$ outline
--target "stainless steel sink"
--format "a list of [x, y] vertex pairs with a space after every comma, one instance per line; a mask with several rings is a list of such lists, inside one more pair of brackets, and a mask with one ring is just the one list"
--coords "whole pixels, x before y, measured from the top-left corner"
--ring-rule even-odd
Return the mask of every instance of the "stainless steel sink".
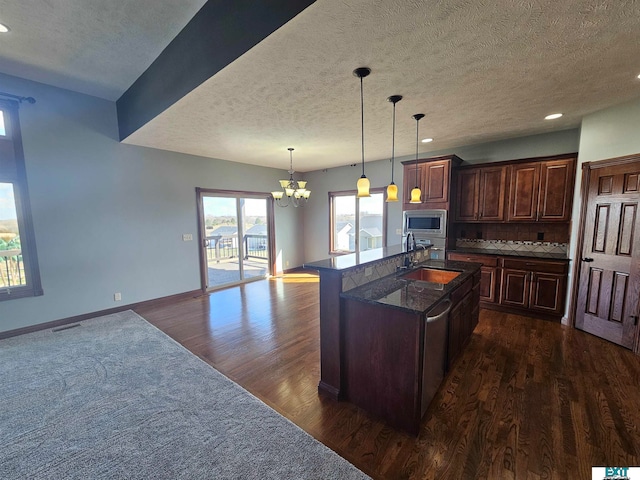
[[442, 284], [447, 284], [460, 275], [461, 272], [446, 270], [442, 270], [422, 267], [402, 275], [402, 278]]

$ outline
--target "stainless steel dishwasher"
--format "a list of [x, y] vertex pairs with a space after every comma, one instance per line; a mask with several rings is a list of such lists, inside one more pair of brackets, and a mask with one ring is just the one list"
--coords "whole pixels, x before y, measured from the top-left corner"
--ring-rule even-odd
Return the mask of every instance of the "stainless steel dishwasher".
[[448, 337], [448, 318], [452, 303], [448, 298], [440, 303], [426, 314], [425, 320], [424, 341], [423, 369], [422, 400], [421, 417], [423, 416], [444, 378], [446, 366]]

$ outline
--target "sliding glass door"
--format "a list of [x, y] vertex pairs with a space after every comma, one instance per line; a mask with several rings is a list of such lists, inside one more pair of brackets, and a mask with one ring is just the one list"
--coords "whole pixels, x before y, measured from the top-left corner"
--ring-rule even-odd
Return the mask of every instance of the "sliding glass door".
[[265, 194], [198, 189], [198, 194], [200, 213], [200, 229], [202, 276], [204, 289], [215, 289], [267, 277], [272, 273], [272, 218], [273, 209], [271, 199]]

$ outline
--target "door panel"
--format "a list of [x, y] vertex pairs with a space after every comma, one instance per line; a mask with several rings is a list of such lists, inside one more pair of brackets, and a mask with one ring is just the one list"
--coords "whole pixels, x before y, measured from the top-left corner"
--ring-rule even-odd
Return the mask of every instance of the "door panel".
[[640, 254], [638, 250], [639, 235], [637, 217], [637, 210], [640, 197], [638, 182], [640, 163], [635, 162], [624, 165], [592, 168], [589, 174], [589, 184], [584, 224], [584, 235], [576, 310], [576, 327], [628, 348], [633, 348], [637, 329], [638, 302], [640, 286]]
[[272, 214], [268, 199], [263, 195], [242, 194], [244, 192], [233, 192], [198, 189], [201, 241], [201, 276], [204, 289], [214, 289], [267, 277], [270, 273], [272, 249], [270, 228], [272, 224], [270, 219]]

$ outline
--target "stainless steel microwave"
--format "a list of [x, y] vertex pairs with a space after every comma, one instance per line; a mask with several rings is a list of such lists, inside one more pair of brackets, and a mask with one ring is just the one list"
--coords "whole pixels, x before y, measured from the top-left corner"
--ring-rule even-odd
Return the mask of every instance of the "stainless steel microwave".
[[410, 232], [421, 237], [445, 237], [447, 225], [447, 210], [410, 210], [403, 212], [403, 235], [405, 236]]

